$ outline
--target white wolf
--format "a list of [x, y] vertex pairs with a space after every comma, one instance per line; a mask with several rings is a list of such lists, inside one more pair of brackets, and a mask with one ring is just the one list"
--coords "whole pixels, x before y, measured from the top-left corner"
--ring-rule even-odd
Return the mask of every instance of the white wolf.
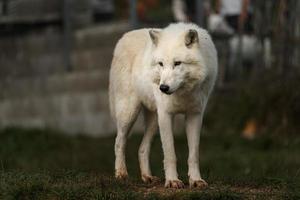
[[189, 149], [188, 164], [188, 172], [190, 187], [202, 187], [207, 184], [201, 177], [199, 169], [199, 139], [202, 120], [207, 101], [214, 85], [217, 73], [217, 54], [213, 42], [206, 31], [193, 24], [178, 23], [170, 25], [163, 29], [144, 29], [136, 30], [126, 33], [119, 41], [115, 49], [110, 74], [109, 92], [111, 113], [115, 119], [117, 127], [117, 136], [115, 142], [115, 177], [120, 178], [128, 177], [125, 159], [125, 149], [127, 136], [140, 111], [143, 110], [145, 121], [145, 133], [139, 149], [139, 160], [142, 179], [145, 182], [151, 182], [155, 178], [151, 173], [149, 162], [149, 156], [152, 139], [159, 126], [164, 155], [165, 183], [166, 187], [180, 188], [184, 186], [178, 178], [176, 166], [176, 159], [172, 129], [173, 115], [180, 113], [186, 115], [186, 129]]

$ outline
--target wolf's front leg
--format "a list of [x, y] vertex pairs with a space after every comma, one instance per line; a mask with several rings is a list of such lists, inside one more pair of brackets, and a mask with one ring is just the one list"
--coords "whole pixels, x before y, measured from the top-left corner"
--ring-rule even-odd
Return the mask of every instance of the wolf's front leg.
[[188, 144], [189, 149], [188, 166], [188, 171], [189, 181], [190, 187], [206, 187], [207, 183], [201, 178], [199, 167], [199, 149], [200, 137], [200, 133], [202, 122], [202, 114], [198, 113], [192, 113], [186, 115], [186, 128]]
[[165, 177], [166, 181], [165, 183], [165, 187], [178, 188], [183, 188], [184, 184], [178, 178], [177, 170], [176, 165], [176, 156], [174, 146], [174, 142], [172, 130], [172, 126], [173, 116], [163, 111], [158, 111], [158, 119], [161, 139], [164, 156], [164, 161]]

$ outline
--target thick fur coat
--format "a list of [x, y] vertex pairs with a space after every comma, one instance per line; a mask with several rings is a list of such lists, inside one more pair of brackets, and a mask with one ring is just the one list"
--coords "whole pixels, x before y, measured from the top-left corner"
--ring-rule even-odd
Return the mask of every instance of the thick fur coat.
[[149, 158], [152, 138], [159, 128], [164, 153], [165, 187], [181, 188], [185, 185], [177, 178], [176, 159], [172, 128], [173, 119], [174, 115], [180, 113], [186, 116], [186, 130], [189, 148], [188, 167], [189, 182], [191, 187], [202, 187], [207, 184], [201, 177], [199, 169], [199, 153], [200, 131], [205, 108], [216, 79], [217, 71], [217, 54], [210, 36], [206, 31], [193, 24], [178, 23], [170, 25], [163, 29], [145, 29], [135, 30], [124, 34], [117, 44], [115, 49], [110, 73], [109, 92], [111, 114], [116, 121], [117, 133], [115, 144], [115, 174], [117, 178], [124, 178], [128, 176], [125, 160], [125, 149], [127, 136], [138, 115], [142, 109], [145, 120], [145, 133], [139, 149], [139, 159], [142, 180], [150, 183], [154, 178], [151, 173]]

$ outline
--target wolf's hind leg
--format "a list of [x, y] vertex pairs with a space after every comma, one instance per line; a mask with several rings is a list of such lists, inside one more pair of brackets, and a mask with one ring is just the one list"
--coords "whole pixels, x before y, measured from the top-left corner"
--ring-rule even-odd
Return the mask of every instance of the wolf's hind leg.
[[152, 112], [148, 110], [144, 109], [145, 130], [145, 131], [141, 144], [139, 148], [139, 159], [141, 174], [142, 180], [146, 183], [150, 183], [154, 181], [159, 178], [157, 178], [152, 176], [149, 159], [151, 147], [151, 144], [154, 136], [158, 129], [158, 125], [157, 116], [156, 112]]
[[131, 96], [125, 99], [121, 100], [119, 99], [116, 105], [116, 112], [117, 132], [117, 136], [115, 140], [115, 174], [116, 178], [123, 179], [127, 177], [128, 175], [126, 164], [125, 156], [125, 152], [127, 137], [139, 113], [141, 107], [139, 102], [138, 102], [137, 98]]

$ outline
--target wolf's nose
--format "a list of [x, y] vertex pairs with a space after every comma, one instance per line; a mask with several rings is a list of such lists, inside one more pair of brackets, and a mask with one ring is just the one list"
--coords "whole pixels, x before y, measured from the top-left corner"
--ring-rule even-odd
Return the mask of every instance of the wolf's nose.
[[169, 86], [167, 85], [162, 84], [161, 86], [160, 84], [160, 90], [165, 93], [169, 91]]

